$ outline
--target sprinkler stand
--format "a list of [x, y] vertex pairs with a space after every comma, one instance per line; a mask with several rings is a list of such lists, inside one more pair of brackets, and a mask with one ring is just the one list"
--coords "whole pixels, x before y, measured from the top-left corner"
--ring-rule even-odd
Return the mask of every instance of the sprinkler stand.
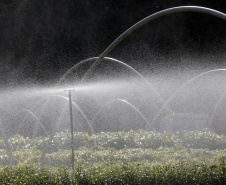
[[73, 128], [73, 122], [72, 107], [72, 102], [71, 95], [71, 91], [75, 90], [73, 89], [69, 89], [64, 91], [68, 91], [69, 103], [69, 112], [70, 116], [71, 130], [71, 143], [72, 157], [72, 169], [74, 173], [74, 143]]

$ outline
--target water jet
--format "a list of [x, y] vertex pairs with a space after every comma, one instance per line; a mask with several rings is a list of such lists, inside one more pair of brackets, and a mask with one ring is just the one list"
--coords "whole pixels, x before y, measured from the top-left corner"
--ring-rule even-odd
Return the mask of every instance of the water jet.
[[[184, 12], [197, 12], [209, 14], [217, 17], [226, 20], [226, 14], [209, 8], [193, 6], [176, 7], [160, 11], [145, 18], [131, 27], [122, 34], [111, 44], [104, 51], [99, 57], [93, 57], [84, 60], [70, 68], [60, 79], [58, 83], [54, 87], [44, 88], [22, 89], [9, 93], [5, 92], [1, 94], [1, 98], [2, 104], [0, 108], [1, 117], [7, 120], [5, 124], [0, 119], [0, 124], [1, 134], [5, 143], [7, 154], [9, 156], [11, 165], [15, 164], [8, 140], [9, 138], [4, 125], [18, 125], [17, 123], [8, 124], [12, 119], [7, 116], [13, 117], [18, 110], [22, 110], [28, 114], [30, 118], [34, 120], [37, 125], [43, 128], [48, 138], [44, 145], [40, 160], [43, 165], [45, 157], [48, 152], [48, 148], [53, 139], [56, 132], [64, 130], [69, 127], [64, 126], [70, 121], [71, 131], [72, 167], [74, 170], [74, 146], [73, 139], [74, 131], [83, 131], [89, 134], [89, 138], [97, 131], [101, 133], [101, 131], [110, 132], [106, 126], [103, 131], [101, 127], [99, 128], [93, 126], [102, 113], [106, 117], [104, 125], [110, 124], [110, 117], [103, 111], [107, 111], [114, 113], [113, 109], [121, 113], [121, 118], [126, 118], [130, 116], [138, 117], [135, 129], [155, 130], [160, 125], [160, 131], [176, 132], [180, 129], [192, 131], [201, 129], [205, 127], [210, 127], [209, 122], [211, 113], [207, 112], [174, 112], [171, 106], [168, 105], [172, 99], [176, 99], [180, 90], [208, 74], [223, 72], [226, 69], [217, 69], [201, 73], [182, 85], [172, 96], [166, 101], [162, 97], [160, 92], [139, 72], [127, 64], [116, 59], [106, 57], [118, 44], [133, 32], [147, 23], [163, 16], [175, 13]], [[108, 85], [102, 83], [99, 87], [95, 84], [85, 86], [84, 82], [89, 78], [94, 71], [103, 60], [117, 63], [125, 67], [134, 73], [142, 81], [133, 86], [130, 84], [128, 78], [126, 83], [120, 83], [113, 86], [110, 81]], [[75, 102], [71, 94], [71, 89], [76, 89], [76, 86], [69, 87], [68, 96], [62, 95], [65, 86], [58, 86], [66, 83], [66, 77], [79, 67], [93, 61], [95, 63], [88, 69], [78, 85], [81, 86], [80, 93]], [[214, 106], [212, 113], [213, 119], [223, 100], [223, 95]], [[160, 109], [155, 113], [154, 103], [161, 103]], [[146, 101], [152, 96], [151, 92], [153, 92], [157, 102]], [[153, 131], [154, 138], [149, 142], [158, 142], [154, 139], [161, 134]], [[142, 136], [140, 143], [135, 146], [143, 146], [142, 141], [146, 139]], [[78, 114], [74, 116], [77, 111], [85, 123], [80, 122]], [[65, 118], [66, 113], [69, 113], [71, 119], [69, 119]], [[178, 142], [170, 140], [176, 135], [172, 135], [169, 139], [171, 143]], [[181, 122], [186, 123], [183, 128], [179, 127]], [[48, 124], [52, 124], [49, 130], [45, 130]], [[177, 143], [177, 147], [183, 150], [183, 146]], [[91, 146], [101, 150], [106, 150], [98, 146]], [[79, 124], [87, 128], [79, 129]], [[168, 127], [176, 123], [176, 128]], [[69, 109], [64, 105], [69, 102]], [[121, 127], [118, 135], [123, 133]], [[166, 109], [166, 115], [161, 114]], [[78, 123], [75, 127], [73, 120]], [[3, 114], [9, 110], [10, 114]], [[143, 82], [146, 88], [141, 87]], [[58, 102], [63, 99], [63, 104]], [[162, 124], [158, 125], [161, 119]], [[163, 146], [159, 145], [160, 150]], [[54, 100], [60, 100], [55, 103]], [[125, 127], [128, 129], [134, 128]], [[130, 114], [125, 114], [129, 112], [130, 110]], [[152, 114], [155, 114], [153, 118]], [[63, 125], [60, 129], [60, 125]], [[95, 145], [94, 141], [92, 144]], [[113, 149], [111, 152], [114, 153]]]

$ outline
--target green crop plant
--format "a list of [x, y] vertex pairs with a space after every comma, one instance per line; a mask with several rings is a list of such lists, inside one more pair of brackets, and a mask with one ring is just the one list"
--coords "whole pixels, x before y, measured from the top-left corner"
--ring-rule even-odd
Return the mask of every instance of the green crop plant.
[[[166, 183], [171, 184], [224, 184], [225, 180], [226, 137], [223, 135], [219, 135], [210, 130], [196, 131], [186, 131], [174, 134], [170, 133], [160, 133], [142, 130], [125, 132], [103, 132], [90, 135], [86, 133], [78, 132], [74, 132], [75, 164], [74, 174], [71, 169], [70, 132], [66, 130], [55, 134], [50, 144], [45, 158], [43, 164], [40, 164], [40, 158], [45, 145], [49, 138], [45, 137], [30, 138], [17, 135], [13, 136], [9, 139], [9, 143], [12, 149], [12, 154], [15, 160], [16, 167], [9, 167], [10, 161], [6, 151], [3, 139], [0, 138], [0, 173], [0, 184], [30, 184], [43, 184], [44, 181], [48, 184], [114, 184], [162, 184]], [[191, 151], [186, 149], [188, 143]]]

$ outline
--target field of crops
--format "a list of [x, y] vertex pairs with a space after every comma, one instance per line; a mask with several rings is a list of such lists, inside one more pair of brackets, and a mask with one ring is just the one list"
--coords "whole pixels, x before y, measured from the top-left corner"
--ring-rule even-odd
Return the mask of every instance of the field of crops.
[[[9, 142], [16, 165], [15, 167], [9, 167], [10, 161], [5, 148], [4, 141], [0, 139], [0, 184], [15, 184], [19, 183], [28, 184], [45, 184], [69, 184], [73, 181], [78, 184], [148, 184], [165, 184], [224, 184], [226, 180], [226, 136], [217, 134], [209, 130], [197, 131], [186, 131], [174, 134], [170, 133], [160, 133], [142, 130], [136, 131], [128, 132], [104, 132], [93, 135], [89, 135], [81, 132], [74, 133], [75, 161], [75, 169], [73, 174], [71, 167], [71, 154], [70, 143], [71, 141], [70, 132], [67, 131], [56, 133], [50, 141], [48, 137], [38, 137], [34, 139], [26, 138], [19, 135], [10, 138]], [[45, 150], [45, 155], [42, 154]]]

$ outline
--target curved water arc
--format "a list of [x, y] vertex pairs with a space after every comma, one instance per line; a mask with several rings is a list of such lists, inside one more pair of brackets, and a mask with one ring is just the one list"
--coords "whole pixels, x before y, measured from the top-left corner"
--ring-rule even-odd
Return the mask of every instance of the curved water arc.
[[[113, 58], [107, 57], [105, 57], [104, 60], [111, 61], [111, 62], [115, 62], [127, 68], [128, 69], [133, 72], [142, 79], [143, 79], [144, 83], [150, 88], [150, 90], [154, 92], [158, 98], [158, 99], [162, 105], [165, 101], [155, 89], [145, 77], [139, 72], [135, 69], [129, 65], [119, 60]], [[84, 64], [98, 59], [100, 57], [91, 57], [93, 58], [89, 58], [82, 61], [77, 64], [76, 64], [72, 67], [62, 76], [58, 82], [58, 84], [63, 82], [64, 79], [73, 71], [79, 67]], [[169, 107], [165, 107], [165, 108], [167, 111], [168, 112], [172, 112]]]
[[164, 104], [160, 109], [156, 115], [153, 119], [151, 123], [154, 128], [156, 126], [156, 122], [159, 117], [164, 109], [165, 105], [166, 107], [170, 101], [175, 98], [178, 93], [185, 87], [201, 77], [202, 77], [211, 73], [220, 72], [225, 72], [226, 70], [226, 69], [213, 69], [215, 70], [210, 70], [202, 73], [198, 75], [197, 75], [189, 80], [176, 90]]
[[110, 44], [98, 58], [94, 63], [89, 69], [83, 77], [81, 81], [84, 81], [87, 77], [91, 76], [90, 75], [100, 63], [119, 43], [136, 30], [149, 22], [163, 16], [175, 13], [184, 12], [197, 12], [209, 14], [217, 17], [222, 19], [226, 21], [226, 14], [222, 12], [212, 9], [204, 7], [196, 6], [178, 6], [180, 7], [175, 7], [163, 10], [153, 14], [143, 19], [132, 26], [123, 33], [114, 41]]
[[[78, 105], [73, 102], [72, 101], [72, 106], [74, 106], [82, 115], [86, 121], [86, 122], [88, 125], [93, 135], [95, 132], [92, 125], [92, 124], [81, 109], [80, 108]], [[45, 148], [48, 148], [46, 147], [45, 146], [44, 149], [42, 153], [40, 158], [40, 162], [42, 165], [45, 158], [45, 154], [46, 156], [47, 150]], [[51, 134], [48, 140], [47, 140], [45, 145], [46, 146], [48, 146], [52, 140], [54, 136], [54, 132], [53, 134]], [[67, 101], [69, 101], [69, 98], [66, 97], [61, 95], [50, 95], [54, 97], [59, 97]]]
[[[24, 109], [20, 110], [23, 111], [27, 113], [32, 117], [33, 117], [34, 121], [35, 119], [36, 124], [39, 124], [44, 131], [46, 136], [50, 135], [49, 134], [40, 120], [33, 112], [28, 109]], [[23, 119], [22, 123], [20, 124], [23, 124], [23, 121], [27, 118]], [[20, 131], [20, 128], [19, 129]]]
[[[75, 70], [82, 65], [89, 62], [97, 60], [100, 57], [93, 57], [83, 60], [77, 64], [76, 64], [67, 71], [64, 74], [60, 79], [60, 81], [59, 79], [57, 86], [60, 82], [61, 84], [65, 78], [73, 71]], [[149, 83], [147, 80], [142, 74], [132, 67], [124, 62], [121, 61], [113, 58], [108, 57], [104, 57], [104, 60], [108, 61], [115, 62], [125, 67], [136, 74], [137, 75], [141, 78], [146, 82]]]
[[[89, 127], [92, 133], [94, 133], [94, 130], [91, 123], [81, 108], [74, 102], [72, 102], [72, 106], [78, 111], [79, 111], [79, 112], [83, 117], [85, 119], [86, 123]], [[52, 97], [59, 98], [60, 98], [68, 102], [69, 100], [70, 99], [66, 97], [61, 95], [50, 95], [46, 97], [45, 97], [40, 100], [35, 105], [32, 109], [34, 109], [39, 106], [42, 102]]]
[[115, 102], [121, 102], [127, 105], [132, 108], [135, 112], [139, 114], [140, 118], [141, 116], [142, 118], [148, 127], [150, 127], [151, 124], [150, 123], [147, 118], [143, 115], [141, 111], [134, 106], [134, 105], [127, 101], [123, 99], [115, 99], [111, 100], [104, 104], [98, 111], [94, 116], [92, 120], [92, 123], [94, 123], [98, 115], [100, 115], [103, 110], [108, 106]]
[[[95, 133], [93, 128], [92, 124], [87, 117], [80, 107], [74, 102], [72, 102], [72, 106], [73, 106], [78, 110], [85, 120], [90, 129], [92, 133]], [[58, 97], [59, 97], [66, 100], [67, 101], [69, 101], [69, 98], [66, 97], [61, 95], [53, 95], [51, 96]]]

